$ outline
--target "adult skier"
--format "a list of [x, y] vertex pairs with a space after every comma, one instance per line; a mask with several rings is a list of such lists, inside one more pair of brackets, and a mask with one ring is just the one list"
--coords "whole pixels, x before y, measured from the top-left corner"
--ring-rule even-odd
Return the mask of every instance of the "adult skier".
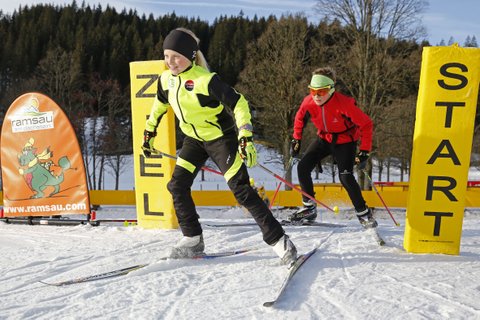
[[[355, 100], [335, 90], [336, 75], [333, 69], [329, 67], [315, 69], [309, 86], [310, 94], [304, 98], [295, 116], [293, 137], [291, 145], [291, 156], [298, 156], [300, 151], [303, 129], [309, 118], [317, 129], [317, 135], [307, 148], [297, 167], [299, 182], [302, 190], [314, 198], [314, 190], [311, 172], [327, 155], [332, 155], [339, 171], [339, 179], [351, 199], [360, 223], [366, 228], [376, 227], [377, 223], [373, 216], [362, 195], [360, 187], [353, 174], [353, 168], [356, 163], [358, 169], [363, 170], [367, 163], [372, 145], [373, 122], [356, 104]], [[306, 196], [302, 196], [304, 207], [288, 217], [292, 221], [300, 221], [305, 220], [314, 221], [317, 216], [316, 203]], [[359, 152], [356, 154], [359, 140]]]

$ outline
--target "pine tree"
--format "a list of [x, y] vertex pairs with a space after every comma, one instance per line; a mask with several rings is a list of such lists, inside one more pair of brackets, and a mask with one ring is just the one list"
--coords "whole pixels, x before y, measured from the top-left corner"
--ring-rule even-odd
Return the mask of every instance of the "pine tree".
[[475, 36], [474, 34], [471, 39], [471, 47], [475, 47], [478, 48], [478, 44]]
[[474, 35], [471, 37], [468, 35], [465, 41], [464, 46], [465, 47], [478, 47], [478, 45], [476, 39]]

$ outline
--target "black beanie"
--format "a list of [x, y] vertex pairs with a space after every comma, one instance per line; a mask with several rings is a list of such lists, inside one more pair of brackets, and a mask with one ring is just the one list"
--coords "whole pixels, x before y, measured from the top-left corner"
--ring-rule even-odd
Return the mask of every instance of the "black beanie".
[[172, 30], [166, 37], [163, 43], [163, 50], [167, 49], [175, 51], [179, 53], [191, 61], [195, 60], [196, 54], [197, 49], [198, 51], [198, 45], [196, 40], [189, 34], [183, 31], [179, 30]]

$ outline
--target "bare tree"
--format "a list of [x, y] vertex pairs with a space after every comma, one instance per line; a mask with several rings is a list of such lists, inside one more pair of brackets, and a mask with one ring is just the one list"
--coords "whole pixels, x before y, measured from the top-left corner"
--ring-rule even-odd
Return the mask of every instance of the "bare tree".
[[476, 168], [478, 170], [480, 170], [480, 124], [477, 124], [474, 129], [474, 133], [472, 146], [471, 165], [472, 166]]
[[74, 100], [75, 95], [80, 89], [82, 82], [82, 76], [80, 62], [76, 56], [59, 48], [55, 48], [48, 51], [45, 58], [41, 60], [35, 71], [35, 76], [36, 82], [40, 85], [40, 89], [42, 90], [61, 106], [71, 120], [77, 117], [77, 111]]
[[[403, 181], [404, 174], [408, 173], [410, 160], [411, 159], [416, 107], [416, 96], [410, 96], [404, 99], [398, 99], [393, 101], [390, 108], [385, 108], [380, 116], [381, 120], [377, 126], [378, 131], [382, 132], [382, 135], [376, 135], [375, 138], [377, 146], [375, 157], [379, 163], [380, 180], [382, 180], [382, 173], [383, 167], [387, 167], [387, 181], [390, 181], [390, 170], [392, 166], [396, 164], [401, 173], [401, 181]], [[378, 141], [388, 141], [388, 143]]]
[[[392, 99], [405, 84], [401, 81], [405, 78], [404, 67], [400, 60], [409, 55], [410, 46], [398, 46], [399, 40], [413, 41], [424, 35], [420, 13], [425, 9], [427, 2], [420, 0], [317, 0], [316, 11], [320, 15], [339, 20], [347, 30], [345, 34], [351, 44], [351, 48], [345, 57], [342, 57], [345, 62], [338, 67], [340, 80], [356, 99], [360, 107], [371, 117], [375, 124], [380, 120], [381, 110], [391, 104]], [[363, 187], [369, 185], [364, 177], [360, 176], [360, 182]]]
[[91, 189], [99, 190], [103, 189], [103, 181], [105, 169], [110, 170], [116, 180], [116, 184], [115, 188], [118, 188], [119, 177], [123, 169], [122, 167], [126, 161], [125, 156], [131, 153], [131, 136], [130, 115], [128, 106], [129, 100], [122, 91], [117, 81], [109, 79], [105, 80], [101, 78], [99, 74], [92, 74], [89, 80], [89, 92], [84, 92], [80, 100], [82, 103], [85, 114], [85, 121], [83, 121], [83, 134], [82, 138], [85, 143], [82, 151], [85, 157], [89, 185]]
[[[250, 45], [247, 51], [246, 66], [240, 76], [240, 82], [238, 86], [241, 91], [246, 93], [247, 97], [255, 108], [255, 126], [263, 135], [268, 142], [283, 155], [283, 167], [287, 169], [290, 152], [290, 142], [293, 131], [293, 119], [299, 105], [306, 92], [307, 82], [311, 75], [308, 64], [308, 26], [306, 18], [299, 16], [282, 17], [279, 21], [272, 21], [266, 30], [256, 43]], [[291, 181], [291, 170], [287, 171], [287, 179]]]
[[130, 112], [129, 100], [121, 90], [117, 81], [106, 81], [109, 85], [109, 89], [104, 101], [108, 112], [105, 118], [104, 130], [102, 135], [103, 143], [103, 152], [106, 156], [106, 170], [114, 177], [115, 183], [115, 190], [118, 190], [120, 177], [125, 170], [128, 163], [127, 155], [132, 154], [132, 132]]

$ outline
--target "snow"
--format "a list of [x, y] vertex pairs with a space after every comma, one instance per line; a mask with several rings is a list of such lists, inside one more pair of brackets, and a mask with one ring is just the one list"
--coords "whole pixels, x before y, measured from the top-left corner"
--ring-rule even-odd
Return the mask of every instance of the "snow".
[[[396, 227], [385, 211], [376, 210], [380, 231], [388, 245], [380, 248], [372, 239], [372, 235], [362, 230], [347, 207], [339, 216], [326, 216], [322, 221], [347, 225], [343, 228], [321, 227], [284, 227], [301, 253], [319, 245], [319, 249], [296, 274], [283, 296], [274, 308], [262, 307], [263, 302], [273, 300], [288, 270], [281, 265], [270, 247], [263, 243], [257, 226], [235, 227], [211, 227], [204, 225], [230, 222], [253, 221], [241, 208], [200, 207], [199, 212], [204, 228], [206, 252], [252, 248], [257, 250], [245, 254], [211, 260], [159, 260], [180, 237], [179, 230], [146, 230], [139, 227], [120, 224], [105, 224], [95, 227], [87, 225], [73, 226], [34, 226], [0, 223], [1, 260], [2, 278], [0, 282], [0, 319], [275, 319], [480, 319], [480, 212], [469, 210], [465, 215], [460, 256], [405, 253], [403, 249], [403, 227]], [[151, 265], [124, 276], [61, 287], [48, 286], [37, 281], [60, 281], [144, 263]], [[135, 218], [135, 207], [105, 207], [98, 212], [100, 218]], [[396, 209], [394, 213], [396, 219], [404, 226], [404, 211]], [[273, 210], [280, 219], [286, 212]]]
[[[96, 227], [88, 225], [71, 226], [25, 225], [0, 223], [1, 270], [0, 291], [0, 319], [245, 319], [480, 319], [480, 210], [469, 209], [465, 213], [460, 255], [408, 254], [403, 249], [405, 214], [404, 209], [392, 208], [395, 219], [402, 225], [397, 228], [385, 210], [376, 209], [378, 229], [388, 245], [379, 247], [368, 232], [363, 231], [349, 207], [342, 208], [338, 216], [323, 211], [321, 221], [341, 225], [346, 227], [284, 227], [301, 254], [319, 245], [317, 253], [308, 260], [295, 276], [278, 303], [272, 308], [263, 307], [263, 303], [274, 298], [287, 272], [270, 247], [264, 243], [258, 226], [228, 227], [211, 227], [206, 225], [254, 221], [243, 209], [236, 207], [198, 207], [203, 226], [207, 252], [256, 248], [245, 254], [211, 260], [160, 260], [181, 237], [179, 230], [148, 230], [135, 226], [125, 226], [121, 223], [104, 223]], [[145, 263], [150, 265], [125, 276], [60, 287], [44, 285], [38, 281], [56, 282]], [[135, 208], [130, 206], [104, 206], [97, 211], [97, 219], [135, 219]], [[224, 189], [222, 178], [207, 174], [206, 181], [195, 180], [196, 190], [203, 188]], [[269, 190], [276, 188], [276, 182], [257, 168], [250, 174]], [[274, 171], [282, 173], [278, 159], [262, 156], [263, 163]], [[272, 210], [278, 219], [286, 218], [287, 211], [276, 208]], [[473, 181], [478, 175], [477, 170], [473, 174]]]

